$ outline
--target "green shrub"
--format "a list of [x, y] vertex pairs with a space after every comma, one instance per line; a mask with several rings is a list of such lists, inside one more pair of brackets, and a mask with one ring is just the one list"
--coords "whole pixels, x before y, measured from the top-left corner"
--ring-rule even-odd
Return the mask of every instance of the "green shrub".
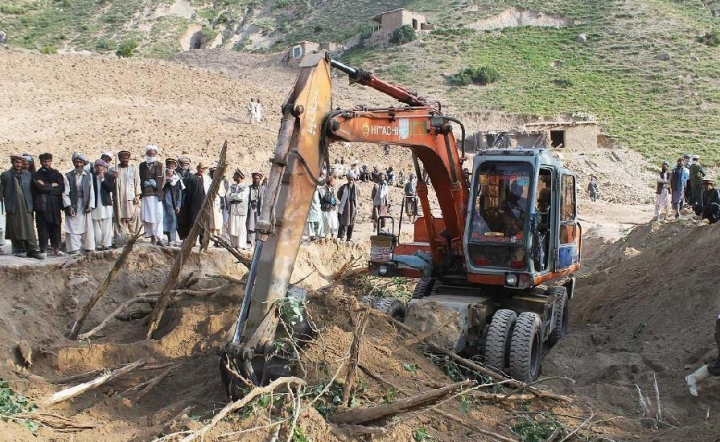
[[416, 40], [417, 37], [415, 29], [409, 25], [403, 25], [395, 30], [390, 40], [391, 43], [404, 44]]
[[707, 45], [713, 47], [720, 45], [720, 36], [717, 30], [712, 32], [706, 32], [704, 36], [698, 37], [695, 39], [699, 42]]
[[137, 41], [133, 40], [128, 40], [120, 44], [116, 53], [117, 56], [122, 58], [133, 57], [135, 49], [137, 49], [138, 45]]
[[484, 85], [496, 82], [500, 79], [500, 74], [493, 66], [483, 66], [482, 67], [470, 68], [472, 67], [465, 68], [451, 78], [450, 83], [457, 86], [464, 86], [470, 84], [477, 84]]
[[108, 39], [102, 38], [98, 40], [97, 40], [95, 44], [95, 49], [98, 51], [105, 51], [110, 50], [110, 49], [112, 45], [112, 41]]
[[21, 7], [22, 6], [8, 5], [0, 5], [0, 13], [19, 15], [23, 14], [26, 12], [25, 8]]
[[53, 47], [55, 46], [46, 45], [40, 49], [40, 53], [48, 55], [57, 54], [57, 48]]

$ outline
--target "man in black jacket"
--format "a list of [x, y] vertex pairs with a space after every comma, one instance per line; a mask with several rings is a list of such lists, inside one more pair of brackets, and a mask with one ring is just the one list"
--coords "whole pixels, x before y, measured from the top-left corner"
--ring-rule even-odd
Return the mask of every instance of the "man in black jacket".
[[39, 156], [41, 167], [33, 174], [35, 220], [38, 236], [40, 253], [45, 254], [49, 240], [55, 256], [61, 256], [66, 255], [60, 249], [60, 243], [63, 205], [62, 196], [65, 189], [63, 175], [57, 170], [51, 167], [53, 156], [49, 153], [44, 153]]

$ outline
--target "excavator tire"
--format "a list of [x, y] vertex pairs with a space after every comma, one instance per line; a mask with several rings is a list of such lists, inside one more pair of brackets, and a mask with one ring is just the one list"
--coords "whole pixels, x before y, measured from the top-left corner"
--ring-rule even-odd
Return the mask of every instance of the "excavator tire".
[[364, 295], [359, 299], [360, 304], [367, 305], [371, 307], [374, 307], [378, 299], [378, 297], [370, 295]]
[[518, 317], [512, 334], [509, 361], [509, 371], [511, 376], [515, 379], [522, 382], [532, 382], [536, 380], [540, 374], [542, 345], [541, 322], [539, 315], [532, 312], [523, 312]]
[[565, 337], [568, 331], [569, 317], [569, 306], [566, 287], [559, 286], [551, 288], [548, 292], [551, 295], [555, 295], [558, 299], [554, 306], [554, 312], [553, 329], [548, 338], [548, 345], [553, 346], [564, 337]]
[[415, 287], [412, 298], [415, 299], [420, 299], [430, 295], [436, 281], [435, 278], [424, 278], [419, 280]]
[[514, 311], [507, 309], [500, 309], [494, 313], [487, 334], [484, 353], [485, 359], [485, 365], [502, 372], [508, 366], [508, 356], [510, 348], [510, 340], [513, 328], [515, 326], [517, 315]]
[[401, 322], [405, 321], [404, 320], [406, 311], [405, 304], [397, 298], [391, 297], [386, 298], [379, 298], [375, 304], [374, 308], [388, 315]]

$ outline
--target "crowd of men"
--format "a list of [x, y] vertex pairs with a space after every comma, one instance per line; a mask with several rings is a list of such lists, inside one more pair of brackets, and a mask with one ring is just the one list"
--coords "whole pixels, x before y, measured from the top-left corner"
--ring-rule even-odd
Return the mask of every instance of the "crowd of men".
[[[102, 153], [100, 158], [91, 163], [87, 156], [77, 152], [72, 155], [73, 170], [63, 174], [52, 167], [53, 156], [47, 152], [39, 156], [40, 167], [36, 168], [34, 159], [30, 154], [11, 155], [11, 168], [0, 175], [0, 218], [4, 214], [5, 233], [0, 232], [0, 246], [9, 238], [15, 256], [45, 259], [49, 247], [55, 256], [121, 247], [140, 227], [152, 244], [176, 246], [187, 237], [199, 214], [215, 169], [200, 161], [192, 173], [188, 157], [169, 158], [162, 163], [156, 159], [159, 149], [154, 145], [147, 145], [144, 161], [136, 165], [130, 161], [131, 152], [124, 150], [117, 152], [117, 165], [113, 166], [115, 156], [109, 152]], [[224, 180], [213, 203], [213, 214], [202, 234], [227, 235], [236, 247], [246, 249], [251, 247], [263, 192], [261, 184], [262, 173], [252, 173], [252, 183], [244, 184], [245, 175], [239, 169], [234, 172], [232, 185]], [[64, 244], [60, 240], [64, 224]]]
[[[409, 173], [406, 178], [402, 171], [402, 178], [396, 179], [392, 166], [382, 171], [376, 165], [371, 172], [367, 172], [367, 166], [359, 167], [357, 160], [350, 160], [350, 167], [346, 169], [344, 158], [340, 158], [327, 170], [323, 167], [322, 178], [327, 177], [326, 183], [318, 187], [314, 194], [308, 216], [305, 234], [309, 240], [336, 238], [342, 241], [351, 241], [358, 212], [361, 195], [357, 181], [373, 183], [370, 199], [372, 203], [372, 221], [380, 220], [381, 227], [385, 229], [384, 216], [388, 216], [391, 205], [389, 188], [393, 185], [404, 188], [403, 209], [410, 222], [414, 223], [418, 215], [418, 202], [416, 190], [417, 182], [415, 174]], [[348, 181], [337, 188], [335, 184], [336, 179], [344, 179]]]
[[692, 155], [687, 154], [677, 159], [674, 167], [670, 170], [670, 164], [666, 161], [662, 163], [660, 172], [656, 180], [656, 192], [654, 219], [659, 222], [661, 216], [668, 217], [669, 208], [671, 207], [675, 218], [679, 218], [684, 207], [690, 207], [695, 213], [703, 219], [707, 219], [711, 224], [720, 220], [720, 192], [714, 186], [715, 182], [707, 174], [700, 161], [699, 155]]

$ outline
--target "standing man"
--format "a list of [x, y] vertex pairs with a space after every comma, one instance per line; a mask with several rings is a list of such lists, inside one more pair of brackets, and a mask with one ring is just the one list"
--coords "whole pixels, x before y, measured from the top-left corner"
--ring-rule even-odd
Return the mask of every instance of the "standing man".
[[321, 209], [321, 204], [318, 187], [316, 188], [313, 194], [306, 224], [305, 234], [309, 237], [309, 241], [315, 241], [322, 235], [321, 224], [322, 220]]
[[321, 208], [321, 214], [322, 236], [326, 238], [335, 238], [339, 227], [339, 222], [337, 212], [338, 201], [337, 194], [337, 190], [334, 184], [335, 178], [329, 175], [325, 185], [319, 188], [319, 192]]
[[254, 117], [255, 121], [257, 124], [261, 123], [263, 115], [263, 110], [260, 99], [258, 98], [255, 103], [254, 110]]
[[[210, 186], [210, 179], [205, 173], [207, 167], [205, 163], [201, 161], [197, 165], [197, 169], [196, 174], [192, 175], [185, 181], [186, 189], [186, 193], [183, 204], [184, 210], [187, 210], [189, 224], [187, 232], [183, 238], [184, 240], [200, 214], [204, 199]], [[203, 231], [201, 229], [200, 237], [202, 242]]]
[[141, 192], [139, 175], [135, 166], [129, 163], [131, 153], [125, 149], [118, 152], [118, 167], [114, 169], [113, 174], [116, 184], [114, 203], [114, 224], [116, 240], [116, 245], [121, 245], [135, 232], [139, 230], [139, 215], [138, 210], [140, 203], [140, 199]]
[[354, 226], [358, 210], [358, 203], [360, 195], [359, 190], [355, 183], [356, 177], [348, 173], [347, 178], [348, 182], [340, 187], [338, 191], [338, 196], [339, 204], [338, 209], [340, 228], [339, 226], [338, 237], [341, 241], [347, 239], [348, 242], [351, 241]]
[[190, 159], [186, 156], [180, 156], [177, 160], [177, 168], [175, 173], [179, 175], [182, 180], [185, 180], [193, 174], [190, 168]]
[[182, 179], [176, 172], [177, 163], [175, 159], [169, 158], [165, 160], [165, 182], [163, 190], [163, 233], [167, 236], [169, 245], [176, 246], [178, 223], [178, 215], [181, 211], [182, 201], [185, 186]]
[[716, 319], [715, 330], [715, 341], [719, 353], [715, 360], [709, 364], [704, 365], [691, 374], [685, 377], [686, 382], [691, 394], [694, 396], [698, 396], [697, 387], [697, 383], [711, 376], [720, 376], [720, 312], [715, 315]]
[[684, 165], [684, 160], [681, 156], [677, 161], [677, 163], [671, 173], [671, 177], [672, 207], [675, 213], [675, 218], [680, 218], [680, 211], [683, 206], [683, 202], [685, 185], [689, 178], [689, 171]]
[[670, 173], [668, 172], [669, 162], [664, 161], [661, 167], [661, 171], [657, 179], [656, 190], [656, 197], [654, 215], [654, 219], [659, 222], [660, 218], [660, 214], [662, 210], [666, 219], [668, 215], [668, 209], [670, 202]]
[[32, 173], [23, 170], [25, 161], [21, 155], [11, 155], [12, 168], [0, 175], [0, 200], [5, 208], [7, 216], [6, 223], [5, 239], [10, 239], [18, 257], [31, 257], [37, 259], [44, 259], [45, 255], [40, 253], [35, 233], [33, 214], [34, 208], [32, 190]]
[[248, 122], [249, 124], [253, 124], [255, 120], [255, 99], [251, 96], [250, 101], [246, 106], [246, 109], [248, 113]]
[[[373, 201], [373, 213], [372, 217], [373, 221], [377, 221], [382, 216], [387, 215], [387, 209], [389, 201], [389, 190], [385, 173], [379, 173], [379, 180], [373, 187], [371, 197]], [[384, 219], [381, 222], [381, 227], [384, 228], [386, 223]]]
[[151, 243], [154, 244], [162, 245], [161, 235], [162, 231], [163, 208], [162, 204], [163, 198], [164, 174], [163, 165], [155, 160], [158, 153], [158, 147], [155, 145], [147, 145], [145, 149], [145, 161], [140, 164], [139, 169], [139, 173], [141, 185], [141, 218], [143, 223], [145, 234], [145, 238], [151, 238]]
[[35, 193], [34, 205], [40, 252], [44, 255], [49, 241], [55, 256], [63, 256], [66, 254], [60, 251], [60, 243], [63, 205], [62, 196], [65, 190], [63, 176], [58, 170], [51, 168], [53, 156], [49, 153], [44, 153], [39, 156], [41, 166], [33, 176], [33, 181]]
[[251, 174], [252, 179], [252, 183], [249, 189], [247, 224], [247, 233], [253, 250], [255, 246], [255, 231], [262, 203], [263, 191], [264, 190], [260, 184], [263, 176], [260, 172], [255, 172]]
[[[225, 210], [225, 201], [228, 185], [226, 178], [221, 176], [221, 181], [214, 199], [212, 209], [212, 215], [210, 219], [210, 224], [209, 228], [212, 234], [221, 238], [223, 227], [225, 224], [224, 214]], [[213, 164], [209, 169], [209, 176], [211, 181], [217, 169], [217, 165]], [[215, 246], [219, 246], [217, 243]]]
[[694, 155], [692, 158], [693, 162], [689, 168], [690, 182], [690, 192], [689, 203], [691, 207], [696, 204], [701, 204], [700, 198], [702, 181], [706, 174], [704, 169], [699, 160], [699, 155]]
[[230, 185], [227, 194], [227, 199], [229, 207], [228, 212], [228, 234], [233, 245], [238, 248], [244, 250], [249, 248], [247, 242], [247, 221], [248, 211], [249, 189], [247, 185], [243, 181], [245, 177], [243, 172], [237, 168], [233, 175], [234, 183]]
[[88, 252], [94, 251], [95, 244], [92, 220], [92, 211], [96, 205], [91, 174], [84, 169], [89, 162], [84, 154], [75, 152], [72, 159], [74, 170], [65, 174], [65, 192], [63, 196], [63, 200], [66, 217], [65, 227], [66, 235], [66, 249], [69, 254], [75, 254], [82, 249]]
[[591, 200], [591, 201], [596, 202], [597, 200], [599, 190], [598, 187], [598, 183], [597, 178], [593, 175], [591, 175], [589, 183], [588, 182], [587, 192]]
[[405, 201], [405, 210], [411, 224], [414, 224], [418, 215], [418, 203], [416, 187], [417, 185], [417, 181], [414, 173], [409, 173], [409, 180], [405, 183], [404, 187]]
[[115, 188], [115, 181], [113, 176], [107, 172], [107, 164], [101, 159], [95, 161], [92, 174], [93, 191], [96, 204], [92, 212], [92, 221], [96, 246], [96, 250], [104, 250], [108, 249], [112, 246], [113, 234], [113, 195]]

